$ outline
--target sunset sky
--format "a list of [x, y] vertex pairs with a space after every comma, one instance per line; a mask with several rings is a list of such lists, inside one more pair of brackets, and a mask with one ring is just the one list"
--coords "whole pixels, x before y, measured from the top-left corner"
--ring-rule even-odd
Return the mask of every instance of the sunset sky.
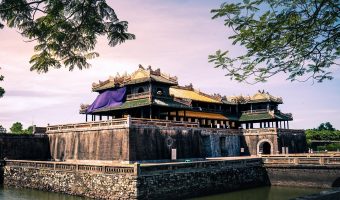
[[233, 46], [228, 38], [232, 33], [230, 29], [226, 28], [221, 20], [212, 20], [210, 10], [218, 7], [223, 1], [186, 0], [176, 1], [137, 0], [121, 1], [107, 0], [107, 2], [114, 8], [120, 20], [129, 21], [129, 32], [136, 34], [136, 40], [130, 41], [113, 48], [108, 46], [106, 38], [100, 38], [96, 50], [101, 56], [91, 61], [92, 67], [87, 70], [70, 72], [66, 69], [51, 70], [45, 74], [38, 74], [29, 70], [30, 66], [28, 61], [33, 53], [34, 43], [27, 43], [23, 37], [14, 29], [5, 28], [0, 31], [0, 74], [5, 75], [5, 80], [0, 85], [6, 89], [6, 95], [0, 99], [0, 124], [8, 128], [16, 121], [22, 122], [25, 128], [30, 125], [46, 126], [48, 124], [55, 124], [84, 122], [86, 117], [79, 114], [80, 103], [91, 103], [96, 98], [96, 93], [91, 92], [91, 84], [100, 80], [105, 80], [111, 75], [116, 75], [117, 73], [132, 72], [137, 69], [139, 64], [146, 66], [150, 65], [154, 68], [161, 68], [161, 71], [178, 77], [180, 85], [192, 83], [195, 88], [210, 94], [217, 93], [228, 95], [251, 95], [263, 89], [275, 96], [283, 97], [284, 104], [280, 106], [281, 111], [293, 113], [294, 120], [291, 124], [291, 128], [316, 128], [320, 123], [329, 121], [340, 130], [340, 69], [334, 69], [334, 80], [321, 83], [285, 81], [286, 75], [282, 74], [271, 79], [265, 84], [248, 85], [229, 80], [221, 69], [215, 69], [212, 64], [208, 63], [208, 55], [214, 53], [217, 49], [229, 50], [232, 55], [239, 55], [245, 50], [237, 46]]

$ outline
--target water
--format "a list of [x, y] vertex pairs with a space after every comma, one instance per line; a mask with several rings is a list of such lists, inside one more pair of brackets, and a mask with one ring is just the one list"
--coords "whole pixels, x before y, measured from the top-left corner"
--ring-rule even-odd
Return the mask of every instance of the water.
[[311, 194], [318, 193], [323, 190], [322, 189], [310, 188], [288, 187], [284, 187], [272, 186], [270, 187], [262, 187], [250, 189], [243, 190], [232, 192], [215, 195], [206, 196], [204, 197], [194, 198], [192, 199], [201, 200], [255, 200], [287, 200], [298, 197]]
[[0, 200], [84, 200], [84, 198], [58, 193], [41, 191], [37, 190], [29, 189], [6, 188], [0, 188]]
[[[316, 193], [320, 192], [322, 189], [305, 188], [283, 187], [262, 187], [221, 194], [202, 197], [198, 198], [193, 198], [199, 200], [259, 200], [287, 200], [296, 197]], [[85, 198], [68, 195], [57, 193], [40, 191], [36, 190], [28, 189], [4, 188], [0, 188], [0, 200], [80, 200]]]

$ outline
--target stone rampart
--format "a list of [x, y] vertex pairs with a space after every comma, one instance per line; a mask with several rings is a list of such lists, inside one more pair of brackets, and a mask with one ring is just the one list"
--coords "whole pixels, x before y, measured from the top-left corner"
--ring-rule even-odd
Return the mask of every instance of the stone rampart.
[[187, 163], [143, 166], [140, 168], [141, 172], [138, 178], [138, 195], [140, 199], [180, 199], [218, 193], [253, 187], [269, 185], [269, 182], [265, 170], [262, 166], [260, 159], [246, 159], [242, 160], [206, 161], [191, 163]]
[[59, 192], [72, 195], [83, 196], [98, 199], [137, 199], [137, 177], [133, 166], [113, 166], [81, 164], [75, 164], [52, 162], [41, 162], [19, 161], [7, 161], [4, 170], [4, 185], [6, 186], [22, 188], [29, 188], [53, 192]]
[[271, 156], [263, 158], [264, 166], [266, 170], [271, 183], [271, 185], [286, 186], [314, 187], [319, 188], [323, 188], [340, 187], [340, 154], [330, 155], [316, 155], [308, 154], [304, 156], [300, 155], [284, 156]]
[[176, 149], [178, 159], [213, 157], [224, 156], [236, 156], [240, 155], [240, 138], [242, 134], [240, 130], [205, 128], [200, 128], [196, 122], [186, 122], [163, 120], [156, 120], [132, 118], [128, 118], [116, 119], [106, 121], [83, 123], [59, 125], [51, 126], [47, 127], [47, 134], [49, 138], [51, 155], [53, 159], [58, 161], [83, 160], [109, 160], [134, 162], [135, 161], [170, 160], [172, 149]]
[[104, 162], [95, 164], [59, 162], [23, 161], [7, 160], [4, 167], [4, 182], [5, 186], [23, 187], [89, 197], [99, 199], [179, 199], [219, 193], [253, 187], [268, 185], [312, 187], [327, 188], [340, 186], [340, 159], [338, 155], [305, 157], [286, 157], [244, 158], [232, 159], [222, 158], [191, 162], [157, 163], [133, 164], [109, 164]]
[[9, 160], [4, 168], [4, 182], [5, 186], [37, 189], [47, 191], [59, 192], [73, 195], [84, 196], [99, 199], [165, 199], [184, 198], [229, 191], [245, 188], [267, 185], [269, 183], [260, 159], [227, 160], [195, 162], [191, 163], [152, 164], [116, 165], [85, 164], [77, 163], [52, 162], [17, 161]]
[[0, 159], [13, 159], [36, 160], [46, 160], [50, 159], [49, 141], [47, 135], [28, 135], [20, 134], [22, 135], [14, 134], [0, 134]]

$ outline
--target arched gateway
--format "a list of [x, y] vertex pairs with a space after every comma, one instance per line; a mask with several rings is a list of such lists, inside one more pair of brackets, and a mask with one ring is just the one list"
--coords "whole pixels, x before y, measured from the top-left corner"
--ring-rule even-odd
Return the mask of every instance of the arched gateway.
[[260, 154], [272, 154], [273, 152], [273, 144], [270, 140], [266, 139], [263, 139], [259, 141], [257, 145], [257, 152], [258, 156]]

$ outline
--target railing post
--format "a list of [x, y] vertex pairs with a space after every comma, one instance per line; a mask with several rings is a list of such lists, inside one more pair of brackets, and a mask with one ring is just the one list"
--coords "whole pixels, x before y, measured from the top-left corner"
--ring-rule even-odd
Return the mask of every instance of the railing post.
[[131, 117], [132, 116], [128, 115], [126, 121], [126, 127], [130, 127], [131, 123]]
[[300, 158], [294, 158], [294, 165], [298, 165], [299, 164], [299, 160], [298, 159]]
[[140, 174], [140, 164], [138, 163], [134, 163], [134, 175], [137, 176]]
[[325, 165], [325, 158], [324, 157], [320, 157], [319, 160], [320, 165]]

